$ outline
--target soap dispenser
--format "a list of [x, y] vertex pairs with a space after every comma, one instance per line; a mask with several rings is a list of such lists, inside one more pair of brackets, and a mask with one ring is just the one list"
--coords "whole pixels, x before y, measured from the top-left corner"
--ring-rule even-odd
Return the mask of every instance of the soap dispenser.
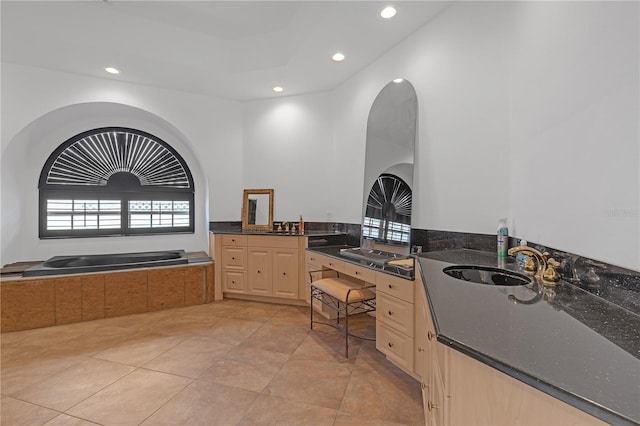
[[298, 229], [299, 227], [299, 232], [301, 235], [304, 234], [304, 221], [302, 215], [300, 215], [299, 218], [299, 224]]

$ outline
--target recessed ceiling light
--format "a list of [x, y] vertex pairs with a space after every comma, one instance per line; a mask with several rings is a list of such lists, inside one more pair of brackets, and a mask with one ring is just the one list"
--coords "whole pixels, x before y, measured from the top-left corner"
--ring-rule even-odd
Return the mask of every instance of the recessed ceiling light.
[[274, 92], [279, 93], [283, 92], [284, 90], [284, 88], [280, 86], [274, 86], [272, 89]]
[[111, 74], [118, 74], [121, 72], [117, 69], [112, 67], [107, 67], [106, 66], [105, 71]]
[[391, 6], [387, 6], [389, 7], [385, 7], [380, 13], [380, 16], [383, 18], [387, 19], [391, 18], [395, 16], [397, 12], [395, 8]]
[[332, 56], [332, 60], [335, 62], [340, 62], [344, 60], [345, 58], [344, 54], [343, 54], [339, 52], [337, 53], [336, 53]]
[[392, 81], [395, 83], [400, 83], [404, 81], [404, 79], [402, 78], [397, 78]]

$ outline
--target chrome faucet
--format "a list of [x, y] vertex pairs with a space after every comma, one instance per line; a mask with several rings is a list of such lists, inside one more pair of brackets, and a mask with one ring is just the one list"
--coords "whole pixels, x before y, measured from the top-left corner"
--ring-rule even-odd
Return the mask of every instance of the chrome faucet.
[[[527, 246], [519, 246], [508, 249], [508, 253], [511, 257], [517, 253], [521, 252], [529, 256], [529, 259], [525, 265], [525, 273], [532, 275], [540, 279], [546, 285], [554, 285], [558, 281], [560, 276], [555, 269], [560, 266], [560, 263], [549, 257], [549, 253], [547, 252], [542, 253], [534, 248]], [[537, 268], [533, 261], [534, 257], [537, 260]]]

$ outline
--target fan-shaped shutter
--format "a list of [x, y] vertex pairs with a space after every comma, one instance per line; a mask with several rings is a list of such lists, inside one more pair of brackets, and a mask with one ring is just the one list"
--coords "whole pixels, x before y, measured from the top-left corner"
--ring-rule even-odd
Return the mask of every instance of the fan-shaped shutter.
[[170, 145], [150, 134], [135, 129], [110, 127], [96, 129], [77, 135], [63, 143], [51, 154], [40, 175], [40, 238], [87, 236], [149, 234], [183, 232], [194, 232], [194, 188], [192, 176], [184, 160]]
[[81, 134], [64, 143], [49, 159], [40, 180], [40, 188], [59, 185], [102, 186], [107, 186], [110, 178], [118, 173], [129, 173], [137, 178], [143, 187], [159, 187], [188, 190], [193, 190], [193, 181], [184, 161], [169, 145], [149, 134], [131, 129], [113, 128], [95, 130]]

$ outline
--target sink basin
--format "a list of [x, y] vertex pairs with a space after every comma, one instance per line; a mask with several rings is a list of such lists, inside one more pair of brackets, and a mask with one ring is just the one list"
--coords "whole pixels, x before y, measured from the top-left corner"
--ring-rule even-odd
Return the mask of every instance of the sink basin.
[[444, 268], [443, 272], [452, 277], [461, 280], [481, 284], [504, 286], [516, 286], [531, 284], [531, 279], [524, 275], [510, 271], [491, 267], [458, 265]]

